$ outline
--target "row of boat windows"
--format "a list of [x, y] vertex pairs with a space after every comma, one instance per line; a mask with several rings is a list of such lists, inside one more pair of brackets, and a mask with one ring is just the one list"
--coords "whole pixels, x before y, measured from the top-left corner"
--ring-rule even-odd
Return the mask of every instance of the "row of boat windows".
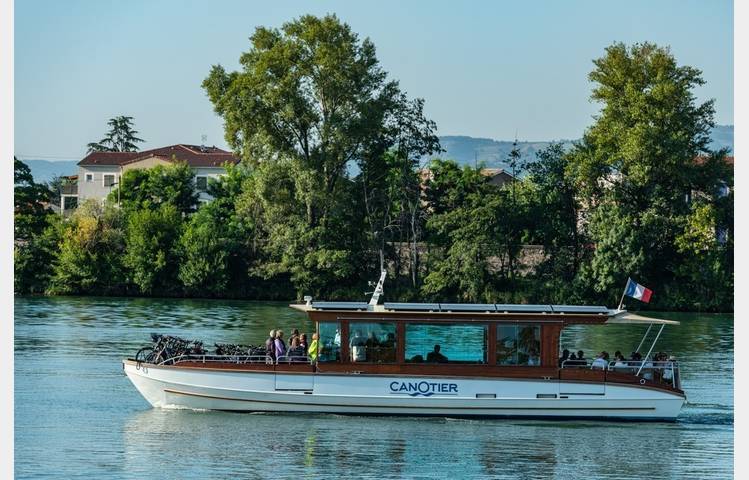
[[[448, 325], [409, 323], [405, 325], [405, 361], [411, 363], [487, 364], [488, 331], [489, 325]], [[357, 363], [395, 363], [398, 340], [395, 323], [368, 323], [350, 322], [349, 327], [349, 361]], [[496, 360], [498, 365], [525, 365], [536, 366], [540, 364], [540, 339], [541, 329], [539, 325], [515, 324], [513, 325], [497, 325]], [[341, 331], [339, 322], [319, 322], [320, 350], [318, 362], [341, 362]]]

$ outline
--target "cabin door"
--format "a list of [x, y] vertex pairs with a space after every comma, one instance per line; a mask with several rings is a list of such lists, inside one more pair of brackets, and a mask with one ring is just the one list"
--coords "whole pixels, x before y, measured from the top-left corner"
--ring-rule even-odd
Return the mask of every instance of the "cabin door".
[[298, 391], [302, 392], [307, 391], [312, 391], [314, 387], [314, 379], [315, 375], [313, 373], [283, 372], [276, 372], [275, 391]]

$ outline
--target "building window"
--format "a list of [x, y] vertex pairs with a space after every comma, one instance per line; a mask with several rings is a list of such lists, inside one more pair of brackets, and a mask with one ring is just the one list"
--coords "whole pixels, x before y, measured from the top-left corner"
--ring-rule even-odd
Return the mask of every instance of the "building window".
[[318, 363], [333, 362], [340, 362], [341, 331], [339, 322], [320, 322], [318, 325], [319, 332], [318, 349]]
[[459, 324], [448, 325], [426, 324], [406, 324], [405, 350], [406, 362], [415, 363], [486, 364], [487, 352], [487, 327], [483, 325]]
[[110, 187], [114, 185], [115, 185], [115, 175], [113, 174], [104, 174], [103, 177], [104, 187]]
[[349, 326], [350, 360], [357, 363], [365, 362], [374, 363], [395, 363], [396, 359], [396, 327], [394, 323], [372, 323], [350, 322]]
[[497, 325], [497, 364], [504, 365], [515, 365], [536, 366], [540, 365], [540, 325], [529, 325], [518, 324], [514, 325]]
[[85, 176], [85, 181], [88, 183], [93, 182], [94, 178], [92, 173], [86, 173]]
[[208, 178], [204, 176], [197, 176], [196, 179], [196, 186], [198, 191], [203, 192], [207, 191], [207, 182]]

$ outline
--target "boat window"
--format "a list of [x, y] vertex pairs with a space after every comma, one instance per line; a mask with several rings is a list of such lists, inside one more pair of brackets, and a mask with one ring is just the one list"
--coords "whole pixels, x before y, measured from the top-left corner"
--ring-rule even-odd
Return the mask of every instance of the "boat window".
[[359, 363], [363, 362], [378, 363], [395, 363], [396, 359], [396, 328], [395, 323], [369, 323], [351, 322], [349, 325], [350, 350], [351, 361]]
[[540, 325], [534, 325], [515, 324], [511, 325], [497, 325], [497, 346], [496, 351], [497, 363], [501, 365], [524, 365], [536, 366], [540, 365]]
[[408, 323], [406, 327], [405, 352], [406, 362], [413, 363], [481, 364], [486, 362], [487, 354], [487, 329], [485, 325], [462, 324], [442, 325]]
[[319, 334], [319, 343], [320, 349], [318, 359], [318, 363], [333, 362], [340, 362], [341, 333], [340, 322], [321, 322], [318, 324]]

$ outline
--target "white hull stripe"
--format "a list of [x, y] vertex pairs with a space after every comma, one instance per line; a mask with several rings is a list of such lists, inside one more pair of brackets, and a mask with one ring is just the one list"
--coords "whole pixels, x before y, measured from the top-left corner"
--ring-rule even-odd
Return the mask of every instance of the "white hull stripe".
[[176, 390], [170, 389], [164, 389], [165, 393], [206, 398], [210, 399], [254, 403], [268, 403], [320, 407], [371, 408], [413, 409], [420, 410], [432, 408], [438, 408], [448, 410], [556, 410], [560, 411], [591, 410], [620, 411], [653, 411], [656, 407], [503, 407], [499, 406], [479, 407], [469, 407], [455, 406], [445, 407], [403, 406], [381, 405], [346, 405], [331, 403], [323, 403], [307, 404], [299, 402], [295, 402], [272, 400], [253, 400], [216, 396]]

